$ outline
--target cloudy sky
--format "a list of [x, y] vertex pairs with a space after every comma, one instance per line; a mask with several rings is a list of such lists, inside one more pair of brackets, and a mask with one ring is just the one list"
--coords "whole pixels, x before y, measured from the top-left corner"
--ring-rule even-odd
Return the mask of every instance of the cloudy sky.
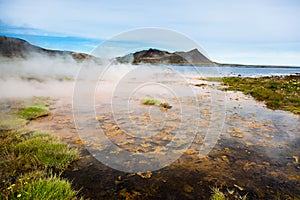
[[138, 28], [149, 27], [165, 28], [176, 31], [189, 37], [197, 42], [213, 60], [220, 62], [254, 64], [300, 65], [300, 0], [251, 0], [247, 1], [233, 0], [209, 0], [205, 1], [199, 0], [153, 0], [149, 1], [133, 0], [87, 0], [83, 1], [79, 0], [0, 0], [0, 31], [1, 35], [15, 36], [24, 38], [35, 44], [51, 48], [89, 52], [99, 43], [123, 32]]

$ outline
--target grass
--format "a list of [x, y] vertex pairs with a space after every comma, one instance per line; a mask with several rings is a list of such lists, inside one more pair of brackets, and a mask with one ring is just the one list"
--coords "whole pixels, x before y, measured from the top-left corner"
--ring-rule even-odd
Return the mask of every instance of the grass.
[[24, 127], [27, 123], [27, 120], [11, 115], [2, 115], [0, 118], [0, 131], [5, 132], [17, 129]]
[[141, 102], [143, 105], [152, 105], [161, 106], [159, 105], [163, 102], [162, 101], [154, 99], [144, 98], [146, 99], [142, 99]]
[[247, 200], [247, 195], [245, 195], [241, 196], [241, 195], [236, 192], [238, 191], [232, 191], [232, 193], [229, 193], [227, 189], [226, 195], [221, 191], [220, 190], [218, 187], [215, 187], [211, 189], [212, 191], [212, 193], [210, 197], [210, 200], [225, 200], [232, 199]]
[[287, 76], [285, 77], [272, 77], [250, 78], [227, 77], [222, 78], [223, 84], [227, 86], [227, 90], [232, 90], [241, 91], [246, 94], [253, 96], [256, 100], [260, 101], [264, 101], [267, 107], [271, 109], [279, 109], [289, 111], [295, 114], [300, 114], [300, 76]]
[[[77, 199], [76, 196], [78, 193], [78, 191], [73, 190], [70, 182], [55, 175], [50, 175], [52, 176], [47, 177], [34, 178], [27, 176], [19, 178], [17, 182], [13, 184], [6, 188], [7, 197], [12, 200], [16, 199], [31, 200], [68, 200]], [[35, 177], [38, 175], [33, 175]]]
[[31, 164], [41, 166], [47, 168], [54, 168], [60, 170], [67, 168], [72, 161], [78, 159], [79, 155], [78, 151], [74, 149], [69, 148], [68, 145], [60, 141], [57, 137], [44, 133], [36, 133], [24, 141], [19, 143], [14, 146], [14, 153], [18, 158], [20, 157], [23, 159], [30, 160], [34, 161]]
[[1, 101], [0, 107], [4, 108], [8, 111], [1, 113], [0, 120], [0, 181], [0, 199], [75, 199], [78, 192], [71, 188], [71, 183], [52, 173], [61, 173], [74, 161], [79, 158], [79, 153], [77, 149], [73, 149], [63, 142], [57, 137], [50, 134], [28, 129], [26, 126], [28, 120], [33, 120], [38, 117], [50, 114], [48, 107], [51, 103], [50, 98], [42, 98], [34, 97], [23, 101], [13, 100]]
[[141, 102], [144, 105], [153, 105], [157, 106], [166, 111], [167, 110], [173, 107], [171, 106], [166, 102], [160, 101], [160, 100], [145, 98], [146, 99], [142, 99]]
[[216, 188], [212, 188], [212, 194], [210, 198], [210, 200], [226, 200], [226, 198], [224, 194], [218, 189], [220, 188], [214, 187]]
[[49, 115], [50, 113], [48, 108], [44, 106], [28, 106], [21, 110], [22, 111], [18, 114], [22, 117], [28, 120], [36, 119], [36, 118]]

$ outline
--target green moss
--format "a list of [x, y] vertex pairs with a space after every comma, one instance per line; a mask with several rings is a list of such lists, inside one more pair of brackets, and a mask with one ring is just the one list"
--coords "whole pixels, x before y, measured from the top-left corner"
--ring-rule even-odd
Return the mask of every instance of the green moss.
[[49, 135], [45, 133], [37, 133], [22, 142], [15, 145], [14, 150], [16, 157], [26, 158], [28, 160], [32, 161], [31, 166], [36, 164], [41, 165], [47, 168], [51, 167], [57, 169], [62, 170], [66, 168], [72, 161], [78, 159], [79, 155], [78, 151], [70, 149], [67, 144], [63, 143], [56, 137]]
[[5, 131], [9, 131], [19, 129], [25, 126], [27, 122], [27, 120], [11, 115], [2, 115], [0, 118], [0, 130], [1, 132]]
[[146, 98], [148, 99], [142, 99], [141, 102], [143, 105], [154, 105], [158, 106], [163, 102], [155, 99], [150, 99]]
[[47, 107], [43, 106], [29, 106], [25, 108], [19, 113], [21, 117], [22, 117], [29, 120], [36, 119], [36, 118], [49, 115], [50, 112], [49, 111]]
[[160, 101], [161, 100], [149, 99], [142, 99], [141, 102], [144, 105], [154, 105], [160, 107], [160, 109], [164, 110], [165, 111], [172, 108], [173, 107], [166, 102]]
[[48, 176], [54, 172], [62, 172], [68, 165], [79, 157], [79, 153], [77, 149], [72, 149], [58, 138], [49, 134], [35, 131], [26, 128], [26, 123], [32, 119], [49, 114], [48, 106], [53, 103], [52, 99], [45, 97], [34, 97], [25, 100], [15, 99], [1, 99], [0, 106], [2, 113], [0, 113], [0, 176], [1, 180], [0, 189], [0, 199], [75, 199], [78, 192], [73, 190], [70, 183], [62, 179], [58, 176]]
[[212, 200], [226, 200], [225, 195], [217, 188], [213, 188], [212, 190], [212, 194], [210, 198]]
[[288, 76], [286, 77], [272, 77], [250, 78], [228, 77], [222, 78], [223, 84], [227, 86], [227, 90], [234, 90], [241, 91], [246, 94], [253, 96], [256, 100], [265, 102], [267, 107], [273, 109], [280, 109], [290, 111], [296, 114], [300, 114], [300, 76]]
[[73, 190], [70, 182], [54, 175], [46, 178], [44, 177], [37, 179], [29, 179], [25, 178], [19, 179], [18, 183], [7, 188], [11, 191], [8, 193], [9, 199], [37, 200], [46, 199], [60, 200], [62, 199], [67, 200], [77, 199], [76, 196], [78, 193], [78, 191]]

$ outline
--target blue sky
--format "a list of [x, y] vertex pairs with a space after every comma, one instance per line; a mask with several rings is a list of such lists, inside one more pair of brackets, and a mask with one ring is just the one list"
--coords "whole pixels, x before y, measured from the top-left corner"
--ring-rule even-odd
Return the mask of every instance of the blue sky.
[[129, 30], [146, 27], [154, 27], [170, 29], [185, 35], [196, 41], [214, 61], [229, 63], [295, 65], [300, 66], [300, 0], [253, 0], [249, 1], [231, 0], [212, 0], [206, 1], [198, 0], [158, 0], [145, 1], [135, 0], [116, 0], [112, 1], [94, 0], [81, 1], [77, 0], [9, 0], [0, 0], [0, 34], [10, 36], [21, 37], [34, 44], [48, 48], [90, 52], [102, 41]]

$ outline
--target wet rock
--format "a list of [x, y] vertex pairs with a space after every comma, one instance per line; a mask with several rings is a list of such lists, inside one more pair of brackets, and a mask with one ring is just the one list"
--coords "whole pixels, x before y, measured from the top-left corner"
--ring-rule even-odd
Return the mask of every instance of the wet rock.
[[132, 200], [137, 198], [137, 196], [141, 195], [140, 193], [136, 191], [134, 191], [130, 192], [132, 193], [128, 192], [127, 191], [125, 188], [120, 191], [120, 195], [126, 199], [127, 200]]
[[238, 133], [233, 133], [232, 136], [238, 138], [243, 138], [244, 136], [242, 134]]
[[135, 173], [142, 178], [147, 179], [151, 178], [152, 176], [152, 172], [145, 172], [147, 173], [140, 172]]
[[96, 120], [99, 121], [103, 121], [105, 119], [102, 117], [96, 117]]
[[255, 145], [254, 144], [250, 142], [245, 142], [245, 145], [248, 147]]
[[226, 157], [228, 156], [223, 155], [225, 156], [221, 156], [221, 159], [226, 162], [229, 162], [228, 158]]
[[256, 163], [254, 162], [246, 162], [243, 167], [243, 170], [247, 172], [248, 171], [252, 168], [254, 168], [252, 167], [256, 165]]
[[158, 105], [162, 108], [169, 109], [170, 109], [173, 107], [171, 106], [166, 102], [163, 102]]
[[193, 192], [194, 188], [188, 184], [185, 184], [183, 190], [184, 188], [184, 192], [189, 193]]
[[119, 184], [123, 183], [122, 176], [118, 176], [116, 180], [114, 181], [115, 185], [119, 185]]
[[294, 163], [297, 164], [299, 163], [299, 156], [293, 156], [291, 157], [295, 160]]
[[199, 84], [194, 84], [194, 86], [200, 87], [204, 87], [208, 85], [203, 83], [197, 83]]
[[187, 149], [185, 153], [189, 155], [195, 154], [195, 151], [192, 149], [188, 149], [188, 151]]

